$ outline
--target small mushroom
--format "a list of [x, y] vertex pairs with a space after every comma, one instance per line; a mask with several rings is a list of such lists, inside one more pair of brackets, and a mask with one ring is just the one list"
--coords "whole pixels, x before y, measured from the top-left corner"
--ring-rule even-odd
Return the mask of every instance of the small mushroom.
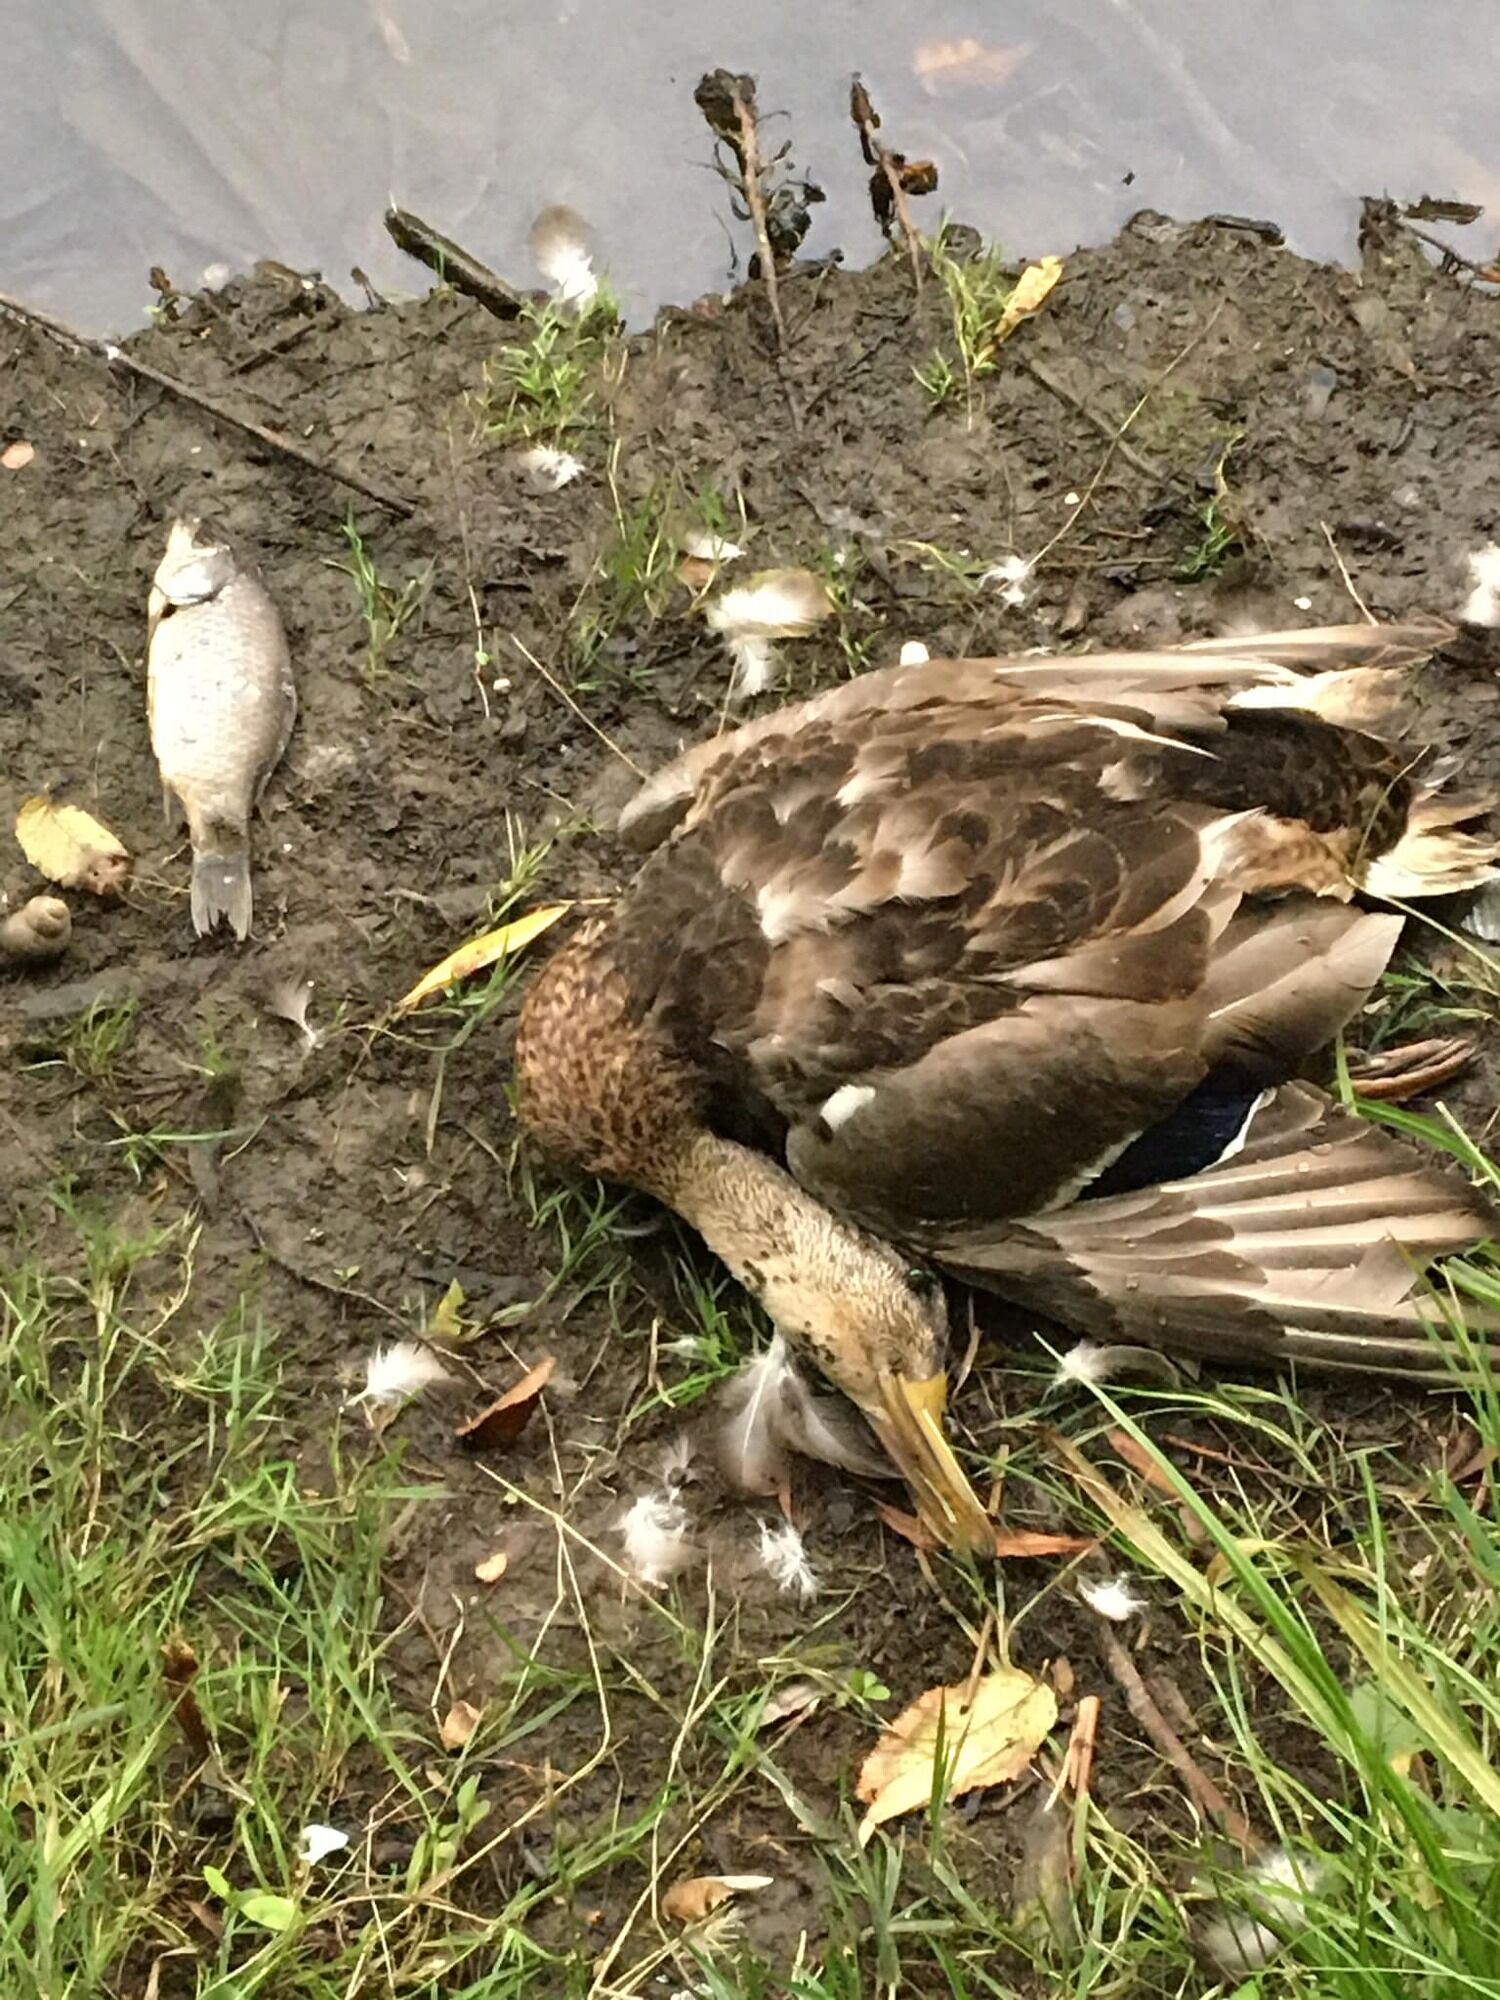
[[57, 959], [66, 950], [71, 934], [71, 917], [67, 904], [55, 896], [37, 895], [0, 922], [0, 957], [33, 964], [45, 963]]

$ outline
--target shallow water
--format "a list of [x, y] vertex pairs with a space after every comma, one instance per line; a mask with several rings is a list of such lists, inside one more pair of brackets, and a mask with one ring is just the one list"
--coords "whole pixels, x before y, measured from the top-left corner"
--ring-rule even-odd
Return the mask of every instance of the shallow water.
[[785, 109], [797, 158], [827, 190], [806, 247], [865, 260], [879, 247], [846, 104], [850, 71], [863, 73], [895, 147], [939, 161], [942, 191], [918, 215], [951, 211], [1020, 254], [1101, 240], [1142, 205], [1182, 215], [1225, 210], [1277, 218], [1297, 249], [1327, 257], [1351, 256], [1358, 195], [1448, 193], [1492, 206], [1490, 215], [1454, 240], [1488, 257], [1500, 232], [1500, 145], [1493, 108], [1500, 21], [1492, 0], [1454, 0], [1429, 11], [1400, 0], [1013, 0], [1003, 9], [974, 0], [725, 5], [716, 0], [120, 0], [13, 0], [0, 86], [0, 286], [96, 330], [128, 330], [150, 300], [144, 274], [156, 262], [186, 288], [211, 264], [274, 256], [346, 284], [351, 264], [382, 285], [419, 290], [424, 275], [389, 246], [379, 217], [391, 193], [507, 273], [526, 281], [528, 220], [547, 201], [569, 201], [590, 216], [632, 317], [723, 284], [731, 266], [731, 223], [691, 91], [702, 70], [720, 63], [756, 72], [763, 105]]

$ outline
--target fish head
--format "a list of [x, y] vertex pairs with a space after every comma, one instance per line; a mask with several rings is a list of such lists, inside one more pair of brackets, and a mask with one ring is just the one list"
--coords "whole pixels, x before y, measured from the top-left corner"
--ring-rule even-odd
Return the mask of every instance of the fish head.
[[153, 609], [177, 608], [209, 602], [220, 593], [236, 574], [236, 559], [227, 539], [197, 516], [184, 516], [174, 520], [169, 531], [166, 550], [153, 576], [152, 599]]

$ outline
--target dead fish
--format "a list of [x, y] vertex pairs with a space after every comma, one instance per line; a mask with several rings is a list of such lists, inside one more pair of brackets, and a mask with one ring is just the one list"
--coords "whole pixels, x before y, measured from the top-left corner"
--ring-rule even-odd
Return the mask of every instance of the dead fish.
[[186, 817], [193, 850], [191, 905], [194, 928], [202, 936], [226, 918], [240, 940], [247, 936], [253, 921], [248, 819], [288, 742], [297, 707], [289, 651], [281, 619], [259, 576], [241, 561], [226, 539], [194, 517], [175, 520], [150, 593], [148, 620], [148, 718], [169, 826], [176, 821], [176, 804]]

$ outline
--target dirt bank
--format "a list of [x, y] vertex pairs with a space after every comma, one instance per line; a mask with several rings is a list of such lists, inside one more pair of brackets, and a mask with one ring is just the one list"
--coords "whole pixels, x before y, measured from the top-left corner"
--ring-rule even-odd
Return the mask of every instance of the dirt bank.
[[[35, 447], [24, 469], [0, 472], [0, 823], [27, 794], [64, 782], [138, 857], [132, 893], [117, 907], [74, 898], [75, 944], [55, 972], [0, 983], [0, 1164], [28, 1255], [67, 1263], [78, 1241], [48, 1192], [66, 1180], [84, 1207], [140, 1231], [195, 1213], [200, 1227], [180, 1330], [246, 1311], [278, 1330], [293, 1391], [276, 1436], [315, 1483], [329, 1453], [396, 1449], [427, 1496], [392, 1530], [387, 1664], [417, 1715], [443, 1690], [485, 1702], [514, 1659], [537, 1649], [565, 1676], [593, 1645], [669, 1690], [686, 1674], [680, 1636], [571, 1539], [590, 1619], [557, 1618], [557, 1514], [601, 1545], [665, 1441], [750, 1319], [675, 1229], [624, 1238], [588, 1190], [563, 1199], [514, 1157], [506, 1062], [518, 981], [486, 1012], [461, 1005], [377, 1031], [389, 1004], [511, 890], [529, 900], [607, 892], [624, 866], [604, 827], [641, 766], [718, 719], [726, 665], [671, 566], [673, 525], [722, 521], [756, 566], [810, 562], [835, 582], [840, 617], [785, 655], [788, 684], [808, 688], [924, 639], [935, 654], [1165, 639], [1232, 628], [1453, 610], [1462, 586], [1455, 559], [1500, 532], [1500, 302], [1436, 271], [1408, 238], [1378, 238], [1356, 271], [1313, 266], [1245, 231], [1140, 216], [1113, 244], [1072, 257], [1058, 291], [967, 392], [942, 284], [915, 299], [905, 258], [783, 281], [791, 343], [779, 362], [758, 294], [665, 314], [649, 335], [599, 340], [577, 385], [533, 394], [516, 330], [452, 293], [355, 314], [319, 285], [243, 280], [129, 341], [130, 353], [408, 497], [404, 520], [83, 356], [0, 320], [0, 439]], [[256, 837], [257, 936], [244, 948], [190, 937], [184, 850], [164, 835], [144, 718], [144, 601], [168, 520], [201, 507], [258, 551], [292, 637], [302, 712]], [[714, 1597], [731, 1688], [753, 1690], [766, 1659], [807, 1656], [866, 1669], [902, 1697], [968, 1672], [972, 1642], [854, 1483], [809, 1474], [798, 1497], [827, 1591], [807, 1612], [722, 1551]], [[466, 1355], [496, 1389], [545, 1351], [560, 1358], [546, 1414], [499, 1463], [465, 1456], [450, 1435], [463, 1400], [427, 1399], [378, 1441], [339, 1402], [371, 1346], [420, 1325], [456, 1276], [481, 1333]], [[668, 1816], [681, 1866], [773, 1873], [750, 1930], [774, 1956], [829, 1921], [818, 1860], [781, 1794], [756, 1783], [729, 1810]], [[1032, 1668], [1062, 1656], [1108, 1704], [1098, 1795], [1128, 1826], [1188, 1824], [1102, 1666], [1095, 1625], [1063, 1589], [1028, 1610], [1012, 1650]], [[1075, 1525], [1030, 1420], [1046, 1371], [996, 1358], [967, 1389], [960, 1414], [980, 1446], [1015, 1449], [1006, 1507], [1016, 1527]], [[666, 1740], [659, 1713], [625, 1677], [607, 1752], [558, 1809], [574, 1825], [638, 1806], [674, 1773], [692, 1799], [706, 1746]], [[1431, 728], [1479, 786], [1500, 783], [1500, 679], [1477, 645], [1433, 670]], [[483, 1782], [506, 1813], [592, 1756], [599, 1719], [584, 1702], [488, 1761]], [[1363, 1385], [1309, 1402], [1351, 1445], [1408, 1433], [1411, 1464], [1442, 1457], [1447, 1419]], [[833, 1815], [869, 1726], [844, 1708], [795, 1733], [781, 1761], [819, 1813]], [[626, 1856], [590, 1887], [591, 1923], [562, 1896], [538, 1918], [542, 1941], [584, 1957], [635, 1905], [645, 1864]], [[961, 1827], [966, 1880], [1003, 1897], [1019, 1819], [992, 1800]], [[539, 495], [510, 456], [521, 427], [563, 415], [584, 476]], [[382, 582], [376, 615], [409, 614], [387, 645], [362, 620], [346, 518]], [[266, 1003], [279, 981], [311, 977], [314, 1051]], [[1193, 1687], [1192, 1642], [1164, 1616], [1147, 1649]], [[988, 566], [1042, 552], [1019, 605], [979, 578]], [[1007, 1566], [1010, 1610], [1030, 1605], [1057, 1565]], [[511, 1556], [502, 1595], [481, 1598], [474, 1563], [500, 1544]], [[546, 1866], [551, 1808], [500, 1870]], [[1458, 1101], [1488, 1117], [1494, 1049]], [[922, 385], [937, 352], [961, 379], [941, 403]], [[13, 898], [38, 886], [12, 846], [0, 882]], [[682, 1587], [685, 1616], [706, 1616], [702, 1577]], [[1291, 1512], [1325, 1502], [1291, 1481]]]

